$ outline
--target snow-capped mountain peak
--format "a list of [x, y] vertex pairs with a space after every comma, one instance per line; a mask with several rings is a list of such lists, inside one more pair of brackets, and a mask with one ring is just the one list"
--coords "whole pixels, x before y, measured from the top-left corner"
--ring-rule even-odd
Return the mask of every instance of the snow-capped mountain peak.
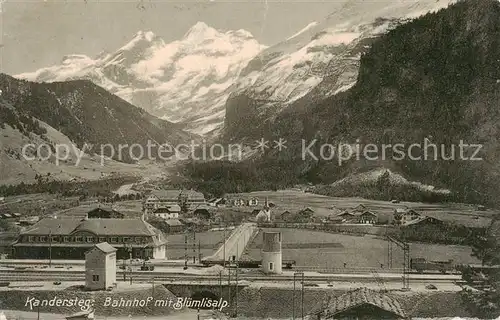
[[208, 26], [206, 23], [200, 21], [190, 28], [183, 38], [186, 40], [197, 41], [201, 41], [214, 38], [220, 35], [220, 34], [217, 30], [213, 28]]
[[15, 76], [26, 80], [51, 82], [73, 79], [88, 79], [107, 90], [163, 119], [185, 123], [188, 130], [199, 134], [203, 134], [221, 127], [224, 119], [224, 105], [229, 93], [229, 89], [236, 81], [242, 68], [264, 48], [249, 32], [244, 30], [230, 31], [219, 31], [202, 22], [198, 22], [188, 30], [181, 39], [168, 43], [150, 31], [139, 31], [123, 46], [114, 52], [99, 54], [94, 60], [85, 55], [76, 54], [65, 56], [62, 64]]

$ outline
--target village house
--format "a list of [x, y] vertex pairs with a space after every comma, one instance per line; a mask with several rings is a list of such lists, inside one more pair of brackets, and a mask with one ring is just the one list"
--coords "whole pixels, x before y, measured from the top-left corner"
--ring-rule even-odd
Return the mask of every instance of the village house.
[[232, 199], [231, 204], [234, 206], [238, 207], [245, 206], [245, 201], [243, 199], [239, 198], [235, 199]]
[[95, 317], [94, 310], [83, 310], [85, 311], [80, 311], [73, 314], [65, 317], [66, 320], [91, 320], [95, 319]]
[[345, 211], [337, 215], [337, 217], [342, 218], [342, 219], [344, 223], [353, 224], [375, 224], [378, 222], [378, 218], [377, 214], [371, 211], [366, 210], [364, 211], [355, 211], [351, 212]]
[[268, 207], [268, 203], [267, 199], [266, 199], [264, 207], [260, 210], [259, 211], [255, 217], [256, 221], [259, 222], [270, 222], [271, 220], [271, 211], [269, 205]]
[[427, 216], [419, 216], [419, 217], [412, 220], [407, 221], [401, 226], [408, 227], [416, 227], [420, 228], [426, 226], [442, 226], [445, 224], [442, 220]]
[[15, 212], [11, 214], [13, 218], [17, 219], [18, 220], [22, 217], [21, 213]]
[[394, 223], [398, 225], [404, 225], [408, 222], [412, 221], [421, 217], [421, 214], [417, 213], [415, 210], [406, 208], [396, 208], [394, 211]]
[[160, 231], [141, 219], [84, 219], [64, 218], [60, 219], [46, 218], [41, 220], [30, 228], [20, 233], [17, 240], [13, 245], [13, 256], [17, 259], [84, 259], [86, 250], [94, 247], [96, 243], [107, 242], [117, 249], [117, 255], [118, 259], [129, 258], [129, 248], [133, 258], [144, 258], [164, 259], [166, 255], [166, 239]]
[[179, 197], [180, 201], [179, 205], [182, 207], [184, 206], [188, 209], [192, 209], [194, 207], [204, 204], [206, 204], [206, 200], [204, 195], [202, 193], [192, 190], [182, 190], [180, 193]]
[[165, 221], [167, 230], [168, 233], [171, 234], [182, 232], [184, 230], [184, 226], [182, 222], [178, 219], [170, 219]]
[[367, 207], [365, 205], [361, 204], [357, 205], [356, 207], [352, 208], [351, 212], [356, 212], [361, 213], [367, 210]]
[[171, 205], [169, 206], [163, 206], [158, 208], [153, 211], [153, 216], [155, 216], [164, 219], [178, 219], [181, 212], [181, 209], [179, 205]]
[[329, 215], [328, 215], [324, 222], [326, 223], [335, 224], [339, 224], [343, 222], [344, 221], [343, 217], [339, 216], [339, 214], [337, 213], [333, 213]]
[[212, 207], [224, 207], [230, 202], [225, 198], [213, 198], [215, 199], [211, 199], [208, 201], [208, 205]]
[[291, 212], [287, 210], [283, 212], [282, 212], [279, 217], [278, 220], [282, 221], [283, 222], [288, 222], [292, 221], [293, 216]]
[[201, 205], [197, 207], [193, 212], [194, 217], [195, 217], [199, 219], [209, 220], [212, 216], [211, 210], [212, 211], [213, 211], [209, 206], [205, 205]]
[[338, 296], [331, 296], [317, 304], [310, 314], [310, 320], [337, 319], [347, 320], [356, 319], [362, 320], [381, 319], [388, 319], [399, 320], [408, 318], [399, 301], [381, 292], [364, 288], [359, 288]]
[[253, 197], [247, 200], [247, 206], [257, 206], [259, 202], [257, 198]]
[[36, 224], [39, 220], [40, 220], [38, 216], [27, 216], [29, 217], [20, 218], [19, 222], [20, 226], [27, 226]]
[[106, 290], [107, 288], [114, 287], [116, 283], [116, 249], [105, 241], [104, 243], [95, 244], [94, 247], [85, 253], [85, 288], [91, 290]]
[[370, 211], [364, 211], [363, 213], [359, 215], [358, 223], [363, 224], [376, 224], [378, 220], [377, 214], [374, 213]]
[[166, 207], [174, 205], [179, 205], [182, 209], [182, 207], [186, 207], [188, 209], [194, 206], [206, 203], [205, 197], [202, 193], [191, 190], [153, 190], [147, 197], [144, 202], [143, 205], [144, 212], [147, 214], [161, 207]]
[[104, 219], [115, 218], [120, 219], [124, 218], [124, 214], [115, 210], [111, 208], [103, 208], [99, 207], [88, 211], [87, 216], [90, 219]]
[[353, 223], [357, 220], [357, 216], [355, 213], [347, 212], [349, 211], [344, 211], [340, 213], [339, 212], [338, 217], [339, 217], [343, 219], [343, 222], [349, 223]]

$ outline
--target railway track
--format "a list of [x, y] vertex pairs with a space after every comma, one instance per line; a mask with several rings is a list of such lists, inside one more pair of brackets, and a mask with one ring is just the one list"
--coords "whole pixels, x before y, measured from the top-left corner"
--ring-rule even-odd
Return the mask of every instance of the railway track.
[[[60, 270], [1, 270], [0, 275], [0, 281], [85, 281], [85, 271]], [[189, 281], [197, 283], [208, 281], [219, 281], [220, 275], [216, 274], [192, 274], [165, 272], [146, 271], [134, 271], [125, 273], [127, 280], [131, 278], [136, 281], [166, 281], [170, 282], [177, 281]], [[381, 278], [385, 282], [401, 282], [401, 274], [397, 273], [389, 274], [377, 274], [355, 274], [305, 275], [305, 281], [310, 282], [327, 282], [331, 281], [364, 282], [378, 282]], [[293, 274], [287, 274], [268, 276], [260, 274], [239, 274], [240, 280], [263, 282], [284, 282], [293, 281]], [[460, 276], [454, 275], [420, 275], [416, 274], [410, 276], [410, 280], [419, 281], [448, 282], [452, 282], [460, 280]], [[124, 271], [117, 271], [117, 280], [124, 279]], [[227, 275], [221, 276], [225, 279]]]

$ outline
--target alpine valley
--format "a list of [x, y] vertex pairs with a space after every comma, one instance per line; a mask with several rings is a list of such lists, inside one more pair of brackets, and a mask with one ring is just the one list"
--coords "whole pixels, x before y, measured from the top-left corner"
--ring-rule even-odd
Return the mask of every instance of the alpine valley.
[[[175, 128], [196, 134], [212, 141], [250, 144], [263, 137], [271, 141], [280, 138], [288, 140], [287, 150], [281, 152], [271, 149], [263, 153], [252, 151], [249, 159], [237, 164], [221, 161], [186, 167], [185, 173], [199, 189], [220, 184], [225, 192], [284, 186], [305, 182], [321, 184], [320, 192], [327, 194], [372, 196], [373, 190], [385, 189], [384, 199], [392, 193], [408, 198], [406, 193], [423, 192], [425, 199], [437, 197], [441, 200], [493, 201], [489, 191], [497, 190], [497, 167], [490, 161], [495, 154], [496, 144], [485, 140], [496, 135], [496, 111], [484, 97], [495, 97], [494, 85], [500, 76], [496, 74], [495, 41], [498, 2], [492, 1], [466, 1], [457, 3], [447, 0], [405, 0], [401, 1], [346, 1], [322, 21], [313, 21], [295, 34], [269, 47], [261, 44], [246, 30], [221, 31], [199, 21], [179, 40], [167, 44], [152, 32], [138, 32], [131, 41], [112, 53], [104, 53], [94, 58], [79, 54], [64, 57], [61, 64], [14, 76], [31, 81], [59, 83], [67, 80], [86, 79], [155, 116], [175, 123]], [[386, 159], [348, 161], [339, 166], [337, 162], [301, 158], [301, 139], [333, 144], [401, 142], [407, 144], [425, 140], [449, 146], [462, 140], [486, 145], [481, 154], [487, 160], [479, 163], [452, 161], [397, 161]], [[259, 177], [267, 176], [265, 183]], [[420, 196], [411, 200], [423, 200]]]

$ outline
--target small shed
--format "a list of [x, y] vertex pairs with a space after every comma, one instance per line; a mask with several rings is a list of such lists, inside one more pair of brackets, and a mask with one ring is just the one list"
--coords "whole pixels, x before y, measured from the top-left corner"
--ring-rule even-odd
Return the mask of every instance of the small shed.
[[115, 286], [116, 282], [116, 249], [106, 242], [105, 242], [94, 245], [94, 247], [85, 253], [85, 287], [90, 290], [106, 290], [107, 288]]

